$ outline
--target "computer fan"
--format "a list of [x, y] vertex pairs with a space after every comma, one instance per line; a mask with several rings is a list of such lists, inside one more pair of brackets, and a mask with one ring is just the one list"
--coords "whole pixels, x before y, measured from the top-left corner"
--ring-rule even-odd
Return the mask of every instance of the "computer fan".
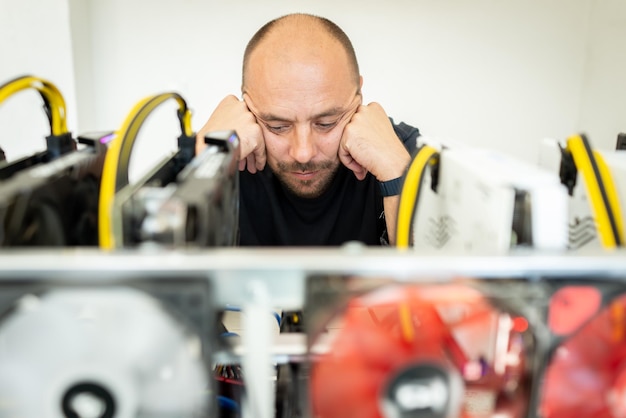
[[555, 345], [548, 362], [541, 391], [541, 401], [539, 407], [540, 417], [547, 418], [585, 417], [592, 418], [620, 418], [626, 416], [626, 295], [622, 294], [610, 299], [606, 304], [601, 304], [603, 297], [595, 286], [570, 286], [561, 289], [554, 294], [551, 301], [549, 323], [550, 327], [555, 334], [560, 336], [559, 344]]
[[312, 415], [317, 418], [352, 417], [366, 418], [415, 417], [491, 417], [496, 416], [525, 417], [529, 394], [529, 371], [533, 342], [528, 332], [528, 321], [522, 316], [495, 305], [478, 290], [463, 284], [432, 285], [388, 285], [351, 300], [336, 323], [331, 322], [312, 345], [310, 396]]
[[181, 276], [174, 279], [109, 280], [105, 283], [97, 277], [90, 277], [89, 286], [44, 280], [9, 281], [4, 278], [0, 282], [0, 415], [50, 418], [85, 417], [111, 418], [166, 417], [211, 417], [215, 407], [213, 383], [210, 377], [211, 340], [214, 326], [211, 294], [206, 278]]

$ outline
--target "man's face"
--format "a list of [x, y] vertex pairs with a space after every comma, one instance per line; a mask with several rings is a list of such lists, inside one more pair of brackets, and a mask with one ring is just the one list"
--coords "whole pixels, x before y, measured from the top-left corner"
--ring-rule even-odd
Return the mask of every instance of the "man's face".
[[318, 197], [328, 188], [340, 164], [338, 152], [343, 130], [361, 102], [360, 86], [356, 84], [343, 50], [338, 46], [324, 51], [324, 56], [309, 57], [305, 52], [299, 56], [282, 59], [271, 58], [271, 54], [263, 55], [264, 47], [251, 57], [244, 90], [244, 99], [263, 131], [267, 155], [267, 163], [272, 171], [289, 190], [298, 196], [308, 198]]

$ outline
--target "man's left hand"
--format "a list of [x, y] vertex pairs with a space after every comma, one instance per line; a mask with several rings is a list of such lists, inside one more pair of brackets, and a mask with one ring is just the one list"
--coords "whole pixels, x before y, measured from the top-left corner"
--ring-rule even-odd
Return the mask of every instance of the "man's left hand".
[[379, 103], [371, 103], [367, 105], [360, 105], [344, 129], [338, 153], [341, 162], [352, 171], [359, 180], [363, 180], [368, 172], [372, 173], [378, 181], [387, 181], [401, 176], [410, 161], [410, 155], [396, 134], [386, 113]]

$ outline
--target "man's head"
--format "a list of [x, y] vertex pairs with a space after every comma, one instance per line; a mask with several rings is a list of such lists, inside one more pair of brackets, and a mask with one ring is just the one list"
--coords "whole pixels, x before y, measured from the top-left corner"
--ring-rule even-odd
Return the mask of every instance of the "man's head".
[[242, 89], [247, 106], [255, 115], [264, 135], [268, 164], [280, 181], [294, 193], [302, 197], [316, 197], [328, 188], [340, 164], [337, 153], [344, 128], [361, 102], [361, 79], [354, 51], [350, 41], [341, 29], [326, 19], [304, 14], [286, 15], [270, 22], [261, 28], [250, 41], [244, 55]]
[[356, 85], [360, 83], [360, 75], [358, 63], [353, 46], [349, 38], [342, 29], [333, 22], [325, 18], [308, 14], [290, 14], [273, 20], [262, 26], [253, 36], [248, 43], [244, 53], [242, 76], [242, 86], [245, 91], [246, 77], [246, 71], [249, 65], [250, 56], [260, 43], [269, 36], [272, 31], [289, 30], [302, 31], [304, 36], [308, 33], [312, 34], [316, 32], [325, 34], [340, 44], [346, 54]]

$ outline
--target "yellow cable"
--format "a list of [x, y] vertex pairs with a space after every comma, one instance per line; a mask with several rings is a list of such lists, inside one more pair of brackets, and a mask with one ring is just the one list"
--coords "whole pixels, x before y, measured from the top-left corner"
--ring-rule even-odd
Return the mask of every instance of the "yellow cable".
[[413, 322], [411, 316], [411, 311], [409, 306], [407, 302], [401, 302], [398, 307], [399, 313], [400, 324], [401, 334], [405, 342], [410, 343], [414, 340], [415, 335], [413, 327]]
[[43, 98], [50, 116], [50, 122], [51, 134], [56, 136], [68, 133], [66, 119], [66, 108], [65, 101], [61, 93], [54, 84], [46, 80], [32, 76], [23, 76], [10, 81], [0, 86], [0, 104], [6, 99], [23, 90], [31, 88], [37, 90]]
[[624, 306], [620, 303], [614, 300], [609, 306], [610, 323], [612, 342], [620, 342], [624, 340], [624, 327], [626, 324], [626, 316], [624, 310]]
[[45, 90], [41, 90], [46, 96], [51, 105], [52, 125], [52, 129], [53, 135], [59, 135], [68, 132], [66, 120], [66, 103], [60, 91], [50, 82], [43, 80], [42, 81]]
[[596, 225], [601, 243], [606, 248], [614, 248], [623, 244], [623, 223], [618, 194], [609, 169], [600, 154], [591, 150], [585, 138], [580, 135], [574, 135], [567, 139], [567, 145], [566, 150], [571, 153], [577, 170], [581, 173]]
[[410, 243], [410, 232], [414, 216], [414, 212], [424, 171], [428, 164], [435, 164], [438, 160], [439, 155], [436, 149], [426, 145], [421, 147], [417, 154], [410, 164], [406, 175], [404, 181], [400, 197], [397, 219], [396, 242], [396, 246], [403, 249], [408, 248]]
[[594, 156], [605, 188], [608, 200], [608, 205], [613, 212], [617, 236], [615, 241], [621, 246], [624, 244], [624, 227], [623, 214], [617, 189], [609, 168], [601, 154], [599, 152], [593, 151]]
[[158, 95], [145, 98], [135, 105], [124, 121], [116, 136], [110, 143], [104, 163], [101, 182], [99, 202], [99, 241], [101, 249], [114, 249], [118, 243], [115, 242], [111, 218], [111, 211], [113, 207], [115, 193], [128, 184], [128, 167], [133, 146], [139, 131], [146, 119], [154, 109], [167, 100], [171, 98], [175, 99], [179, 105], [179, 118], [183, 133], [187, 136], [194, 136], [191, 127], [191, 114], [184, 99], [176, 93], [164, 93]]

